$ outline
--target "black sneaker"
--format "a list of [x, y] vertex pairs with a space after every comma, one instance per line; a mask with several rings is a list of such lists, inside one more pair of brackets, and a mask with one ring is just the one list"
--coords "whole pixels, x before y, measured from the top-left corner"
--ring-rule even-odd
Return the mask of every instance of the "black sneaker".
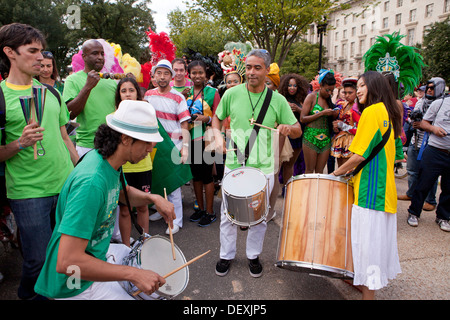
[[228, 273], [230, 266], [232, 260], [220, 259], [217, 263], [215, 273], [219, 276], [224, 276]]
[[262, 274], [263, 268], [260, 262], [258, 257], [254, 259], [248, 259], [249, 261], [249, 271], [251, 276], [257, 278], [261, 276]]
[[216, 221], [216, 215], [214, 212], [213, 214], [205, 213], [201, 218], [198, 224], [201, 227], [205, 227], [209, 226], [212, 222]]
[[206, 211], [202, 210], [196, 210], [190, 217], [190, 221], [192, 222], [196, 222], [200, 221], [201, 218], [205, 215], [206, 215]]

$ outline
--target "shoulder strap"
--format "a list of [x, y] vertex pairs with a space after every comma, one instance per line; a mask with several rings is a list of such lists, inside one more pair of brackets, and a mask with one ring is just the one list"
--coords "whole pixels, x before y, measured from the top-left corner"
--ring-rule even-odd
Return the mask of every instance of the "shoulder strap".
[[350, 175], [354, 176], [379, 153], [383, 148], [389, 139], [392, 127], [391, 123], [389, 121], [389, 126], [388, 130], [384, 133], [382, 137], [382, 141], [376, 146], [375, 147], [370, 154], [367, 159], [366, 159], [357, 166], [355, 170]]
[[126, 201], [127, 206], [129, 211], [130, 217], [133, 224], [141, 236], [145, 234], [144, 233], [143, 229], [138, 223], [135, 215], [134, 212], [131, 207], [129, 200], [125, 182], [124, 175], [122, 168], [121, 167], [120, 174], [120, 178], [122, 186], [122, 190], [123, 190]]
[[[245, 152], [244, 156], [232, 139], [231, 140], [231, 144], [235, 149], [236, 154], [239, 162], [241, 159], [244, 164], [248, 160], [250, 152], [256, 140], [260, 127], [258, 126], [254, 126], [245, 148]], [[267, 93], [264, 101], [260, 111], [257, 118], [256, 123], [261, 124], [263, 121], [268, 109], [272, 97], [272, 93], [273, 93], [271, 89], [267, 88]]]
[[6, 143], [6, 129], [5, 131], [6, 123], [6, 104], [2, 88], [0, 87], [0, 129], [2, 133], [1, 141], [1, 145], [5, 145]]
[[60, 106], [61, 106], [61, 100], [59, 92], [57, 92], [57, 90], [53, 87], [52, 86], [47, 84], [42, 84], [44, 85], [48, 88], [51, 93], [52, 91], [52, 94], [56, 97], [58, 101]]

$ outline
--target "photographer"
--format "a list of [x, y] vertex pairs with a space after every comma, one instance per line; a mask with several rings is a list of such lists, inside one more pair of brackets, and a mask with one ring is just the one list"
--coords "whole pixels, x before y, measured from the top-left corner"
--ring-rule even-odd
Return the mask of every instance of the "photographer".
[[423, 157], [420, 164], [420, 168], [418, 178], [420, 182], [414, 189], [412, 196], [411, 204], [409, 208], [408, 224], [412, 226], [417, 226], [421, 211], [422, 206], [429, 191], [440, 175], [441, 177], [441, 192], [436, 212], [436, 222], [440, 227], [444, 231], [450, 232], [450, 226], [449, 222], [450, 218], [450, 158], [450, 97], [443, 97], [433, 102], [423, 118], [420, 128], [430, 133], [429, 142], [423, 153]]
[[[408, 189], [405, 195], [398, 195], [398, 200], [411, 200], [415, 188], [419, 181], [418, 176], [420, 165], [420, 159], [419, 155], [423, 144], [426, 145], [426, 138], [424, 142], [425, 131], [420, 129], [420, 125], [424, 114], [426, 113], [432, 102], [439, 98], [443, 97], [445, 90], [445, 81], [441, 78], [435, 77], [430, 79], [427, 83], [425, 91], [425, 96], [417, 102], [415, 107], [410, 116], [415, 133], [414, 133], [407, 152]], [[430, 211], [434, 210], [436, 206], [436, 199], [437, 179], [425, 200], [423, 210]]]

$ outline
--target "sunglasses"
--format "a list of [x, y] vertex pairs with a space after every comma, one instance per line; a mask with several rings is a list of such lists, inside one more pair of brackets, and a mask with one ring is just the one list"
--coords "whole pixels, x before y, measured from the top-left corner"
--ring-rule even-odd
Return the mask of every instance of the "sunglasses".
[[45, 51], [43, 52], [42, 53], [42, 54], [44, 58], [48, 58], [53, 59], [54, 56], [53, 55], [50, 51]]

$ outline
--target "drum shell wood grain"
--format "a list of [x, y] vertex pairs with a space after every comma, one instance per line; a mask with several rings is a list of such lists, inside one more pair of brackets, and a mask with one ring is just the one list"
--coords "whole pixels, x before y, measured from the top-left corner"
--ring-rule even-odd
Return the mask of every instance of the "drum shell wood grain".
[[351, 249], [351, 213], [353, 201], [353, 188], [342, 179], [327, 175], [307, 174], [300, 176], [294, 177], [286, 184], [286, 191], [277, 257], [277, 266], [288, 269], [333, 277], [353, 278], [353, 265]]

